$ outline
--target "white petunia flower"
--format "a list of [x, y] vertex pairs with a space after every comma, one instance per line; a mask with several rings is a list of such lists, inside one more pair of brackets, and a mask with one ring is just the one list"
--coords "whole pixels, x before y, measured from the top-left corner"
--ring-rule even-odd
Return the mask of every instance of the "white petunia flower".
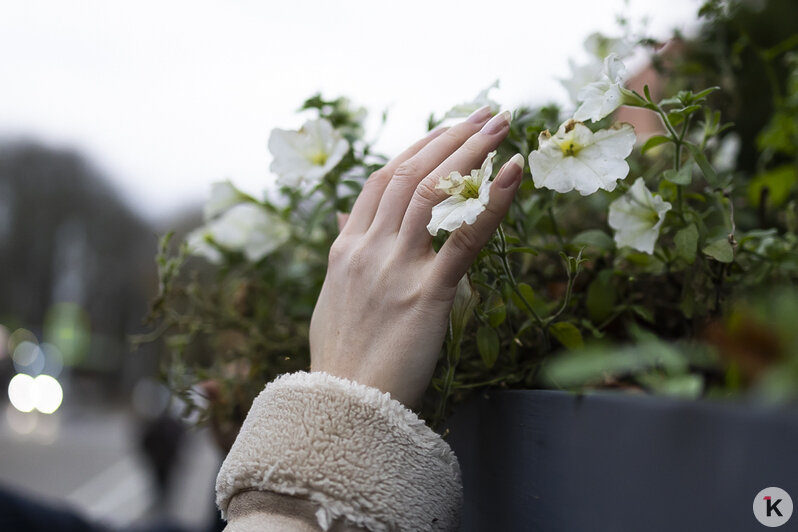
[[186, 240], [189, 253], [203, 257], [213, 264], [220, 264], [223, 259], [223, 255], [219, 250], [212, 242], [212, 237], [207, 226], [203, 226], [194, 230], [187, 235]]
[[222, 248], [231, 251], [242, 252], [248, 260], [256, 262], [272, 252], [289, 239], [290, 235], [290, 229], [285, 222], [276, 215], [253, 203], [242, 203], [232, 207], [218, 218], [209, 223], [206, 227], [207, 235], [213, 242]]
[[204, 206], [203, 212], [204, 220], [209, 221], [223, 213], [233, 206], [243, 202], [252, 200], [253, 199], [240, 191], [228, 180], [221, 182], [217, 182], [212, 184], [210, 197]]
[[501, 108], [498, 103], [489, 98], [489, 94], [491, 90], [499, 87], [499, 81], [497, 80], [492, 84], [481, 91], [472, 101], [457, 105], [452, 108], [444, 115], [444, 119], [467, 117], [475, 111], [487, 105], [489, 106], [494, 114]]
[[625, 178], [630, 168], [624, 159], [631, 153], [636, 139], [632, 125], [622, 124], [594, 133], [582, 123], [571, 120], [562, 124], [553, 137], [547, 129], [539, 135], [539, 149], [529, 154], [529, 163], [534, 183], [537, 188], [545, 187], [561, 193], [577, 190], [583, 195], [592, 194], [600, 188], [609, 191], [614, 190], [618, 180]]
[[574, 114], [573, 118], [578, 121], [591, 120], [595, 122], [610, 114], [622, 104], [624, 99], [622, 88], [626, 71], [624, 63], [613, 53], [606, 57], [601, 80], [593, 82], [582, 88], [578, 94], [578, 100], [582, 102]]
[[277, 174], [279, 184], [308, 191], [316, 187], [322, 180], [342, 159], [349, 149], [349, 144], [327, 119], [308, 120], [299, 131], [276, 129], [271, 131], [268, 146], [274, 158], [269, 169]]
[[646, 186], [643, 178], [639, 177], [625, 194], [612, 202], [609, 206], [609, 212], [608, 223], [615, 231], [614, 239], [618, 246], [627, 246], [649, 254], [653, 254], [655, 243], [659, 235], [660, 228], [664, 221], [666, 214], [672, 207], [670, 203], [665, 201], [658, 195], [653, 195]]
[[489, 153], [479, 170], [472, 170], [470, 175], [464, 177], [458, 172], [452, 172], [446, 177], [440, 179], [435, 188], [443, 190], [451, 196], [432, 208], [432, 218], [426, 228], [434, 237], [439, 230], [453, 231], [458, 228], [464, 223], [473, 224], [480, 213], [484, 211], [488, 203], [491, 183], [490, 178], [492, 171], [492, 159], [496, 155], [496, 151]]
[[598, 62], [592, 62], [582, 65], [578, 65], [571, 59], [568, 60], [571, 71], [571, 77], [567, 79], [559, 79], [561, 83], [568, 92], [570, 99], [575, 104], [581, 101], [578, 96], [581, 90], [587, 85], [593, 82], [602, 75], [602, 64]]

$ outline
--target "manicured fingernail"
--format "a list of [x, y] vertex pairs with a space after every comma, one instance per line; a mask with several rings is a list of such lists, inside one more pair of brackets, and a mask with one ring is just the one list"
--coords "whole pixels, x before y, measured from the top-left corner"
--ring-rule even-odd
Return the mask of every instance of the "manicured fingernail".
[[523, 175], [524, 159], [521, 154], [515, 154], [504, 167], [503, 170], [496, 180], [496, 186], [503, 189], [509, 189], [519, 184]]
[[485, 105], [472, 113], [466, 120], [466, 122], [475, 124], [479, 124], [483, 122], [489, 118], [492, 114], [490, 105]]
[[515, 164], [523, 171], [525, 164], [524, 156], [519, 153], [515, 155], [509, 160], [509, 163]]
[[498, 133], [504, 129], [508, 125], [510, 121], [511, 115], [510, 111], [504, 111], [504, 112], [494, 117], [488, 122], [484, 125], [482, 129], [482, 133], [490, 135]]

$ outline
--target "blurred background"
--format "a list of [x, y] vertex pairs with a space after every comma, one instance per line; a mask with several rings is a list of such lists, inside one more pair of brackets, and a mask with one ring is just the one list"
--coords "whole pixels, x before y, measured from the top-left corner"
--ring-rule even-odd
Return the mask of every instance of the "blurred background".
[[[568, 95], [557, 79], [571, 77], [568, 60], [584, 57], [583, 40], [594, 31], [619, 37], [618, 16], [626, 17], [633, 29], [664, 40], [676, 29], [689, 35], [696, 25], [697, 0], [515, 2], [510, 0], [382, 3], [368, 2], [143, 1], [129, 2], [31, 0], [0, 3], [0, 435], [0, 488], [31, 500], [71, 509], [92, 521], [123, 528], [169, 523], [195, 531], [214, 527], [213, 482], [222, 457], [208, 432], [179, 419], [180, 406], [158, 380], [159, 350], [157, 343], [131, 348], [130, 336], [147, 332], [143, 320], [157, 288], [154, 257], [159, 236], [173, 229], [182, 234], [201, 223], [201, 204], [212, 182], [227, 179], [259, 198], [271, 182], [266, 140], [272, 127], [297, 128], [304, 120], [295, 111], [314, 92], [333, 98], [343, 95], [369, 110], [368, 134], [379, 137], [376, 149], [391, 156], [424, 133], [427, 117], [469, 100], [498, 78], [501, 86], [491, 95], [505, 107], [554, 102], [569, 106]], [[387, 125], [380, 127], [380, 115], [387, 110]]]

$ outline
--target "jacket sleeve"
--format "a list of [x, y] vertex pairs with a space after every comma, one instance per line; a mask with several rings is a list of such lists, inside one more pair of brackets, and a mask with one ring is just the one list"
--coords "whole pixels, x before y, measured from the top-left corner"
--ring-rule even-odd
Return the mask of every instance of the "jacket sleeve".
[[308, 515], [314, 515], [316, 530], [338, 530], [341, 525], [378, 531], [399, 530], [456, 530], [462, 497], [459, 463], [450, 447], [409, 409], [379, 390], [320, 372], [299, 372], [282, 376], [266, 386], [255, 400], [236, 440], [221, 468], [216, 483], [217, 503], [231, 530], [269, 530], [263, 526], [269, 518], [301, 519], [290, 530], [308, 530]]

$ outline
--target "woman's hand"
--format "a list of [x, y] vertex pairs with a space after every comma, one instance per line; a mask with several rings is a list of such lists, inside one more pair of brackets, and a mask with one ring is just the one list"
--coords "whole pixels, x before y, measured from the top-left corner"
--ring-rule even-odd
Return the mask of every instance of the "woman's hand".
[[444, 338], [457, 284], [504, 217], [521, 180], [523, 160], [519, 154], [502, 167], [491, 187], [490, 202], [473, 225], [464, 225], [453, 232], [437, 254], [432, 247], [432, 238], [426, 228], [432, 207], [448, 196], [435, 188], [439, 179], [454, 171], [466, 174], [481, 165], [488, 153], [497, 147], [509, 131], [509, 111], [491, 118], [490, 108], [486, 107], [475, 112], [464, 122], [447, 129], [433, 131], [369, 177], [349, 216], [339, 220], [343, 229], [330, 250], [328, 271], [310, 324], [311, 371], [321, 371], [380, 389], [411, 408], [417, 404], [431, 379]]

